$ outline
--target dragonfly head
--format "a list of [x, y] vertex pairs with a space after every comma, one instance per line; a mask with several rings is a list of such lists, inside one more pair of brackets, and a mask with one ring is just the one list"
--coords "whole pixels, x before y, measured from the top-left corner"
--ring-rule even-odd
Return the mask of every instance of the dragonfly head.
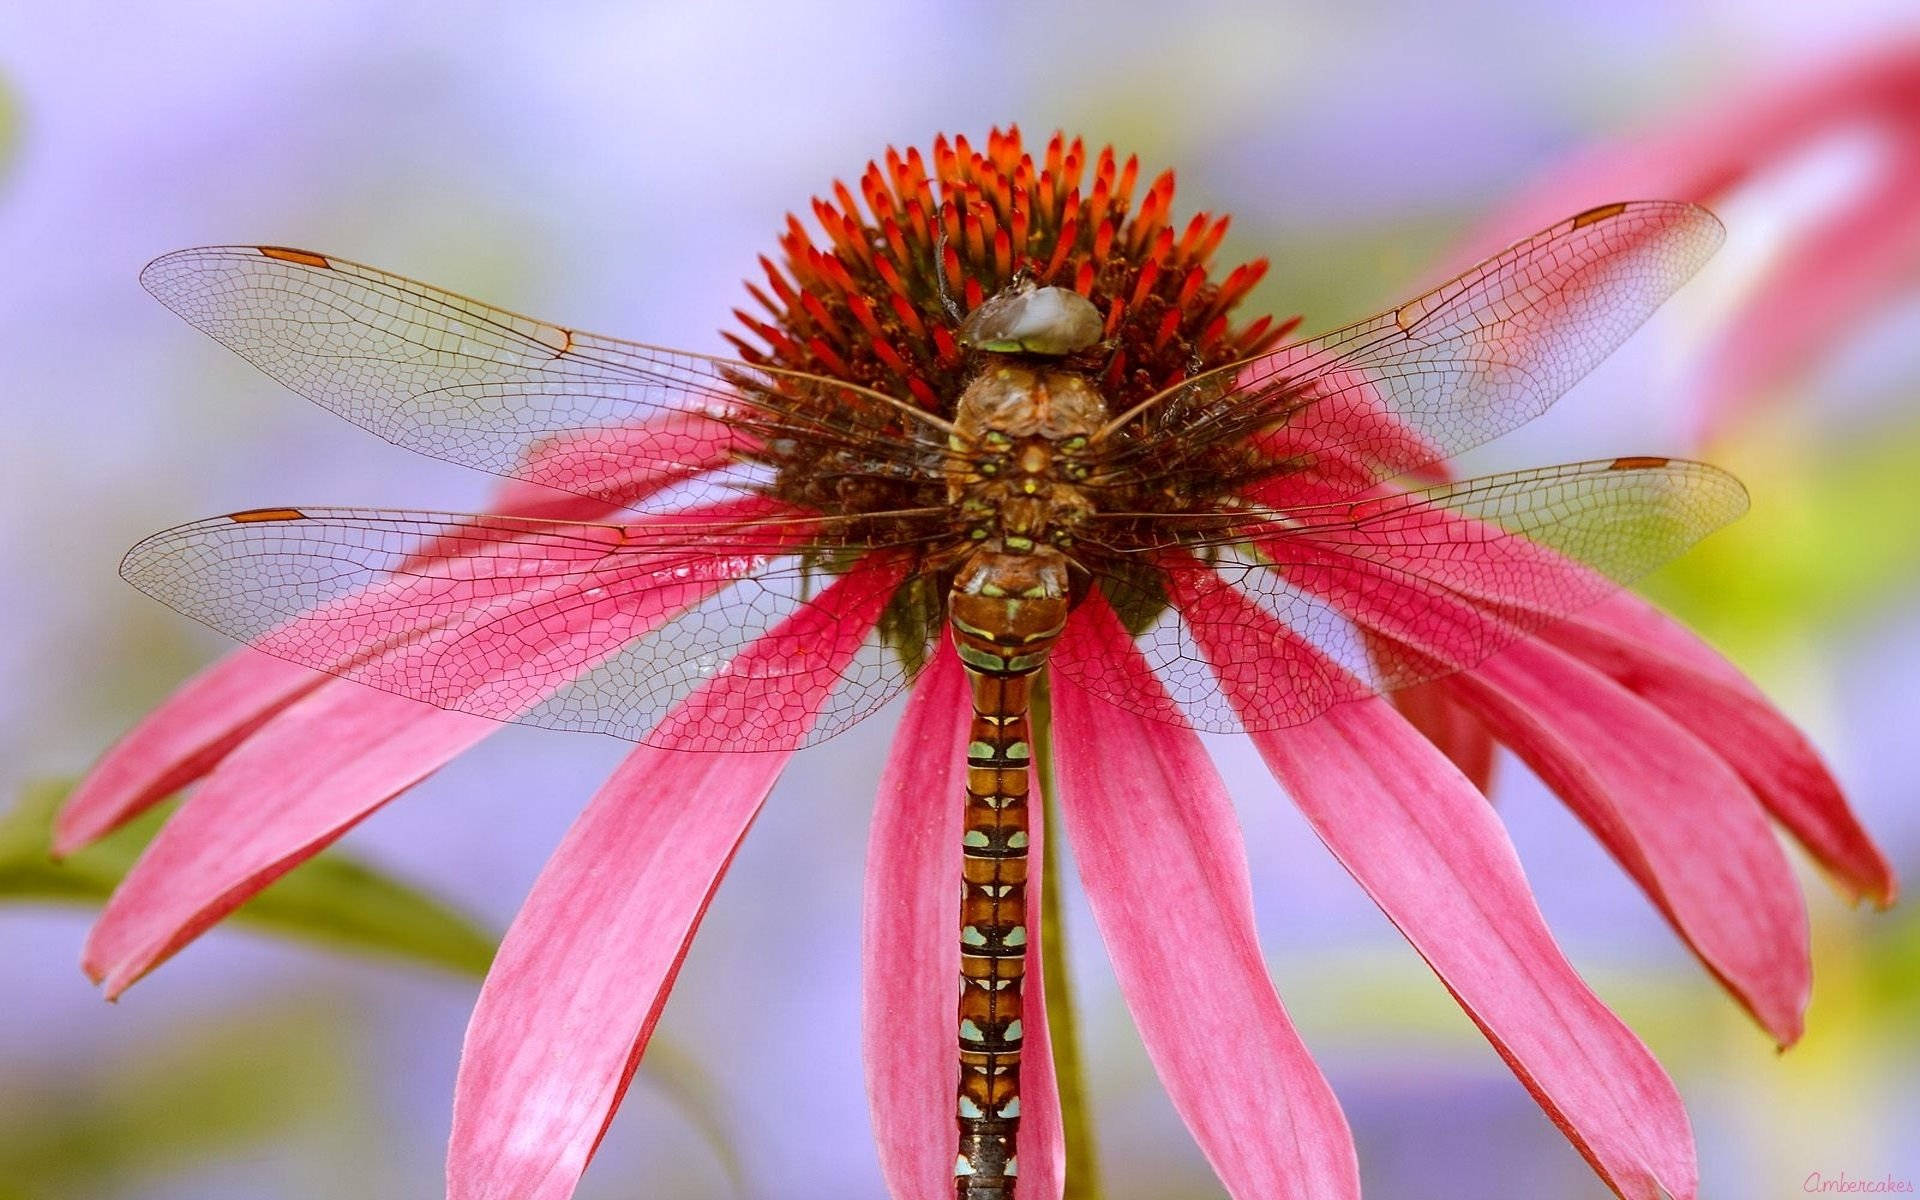
[[957, 336], [962, 344], [988, 352], [1060, 356], [1080, 352], [1100, 342], [1105, 323], [1094, 304], [1074, 290], [1057, 287], [1035, 287], [1031, 282], [1009, 287], [989, 298], [965, 318]]

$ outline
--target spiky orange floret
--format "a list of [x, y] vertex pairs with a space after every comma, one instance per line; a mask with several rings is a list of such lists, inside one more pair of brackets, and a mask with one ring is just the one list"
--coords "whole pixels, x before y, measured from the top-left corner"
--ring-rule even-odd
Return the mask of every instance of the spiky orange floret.
[[1181, 229], [1172, 222], [1173, 172], [1157, 175], [1133, 209], [1138, 159], [1118, 163], [1110, 146], [1100, 149], [1087, 187], [1084, 142], [1054, 134], [1039, 165], [1025, 150], [1017, 127], [990, 132], [984, 153], [963, 137], [934, 139], [931, 176], [919, 149], [886, 152], [884, 166], [870, 161], [859, 181], [861, 197], [836, 181], [833, 201], [816, 198], [811, 206], [828, 245], [817, 246], [799, 219], [790, 215], [781, 240], [785, 268], [762, 256], [766, 285], [747, 284], [766, 318], [735, 310], [759, 343], [726, 334], [746, 360], [848, 380], [949, 415], [968, 378], [968, 358], [955, 337], [959, 316], [1017, 279], [1075, 288], [1105, 315], [1107, 340], [1088, 359], [1116, 412], [1200, 370], [1259, 353], [1298, 324], [1264, 318], [1235, 328], [1228, 314], [1266, 272], [1265, 259], [1239, 265], [1216, 283], [1207, 268], [1227, 229], [1228, 217], [1197, 213]]

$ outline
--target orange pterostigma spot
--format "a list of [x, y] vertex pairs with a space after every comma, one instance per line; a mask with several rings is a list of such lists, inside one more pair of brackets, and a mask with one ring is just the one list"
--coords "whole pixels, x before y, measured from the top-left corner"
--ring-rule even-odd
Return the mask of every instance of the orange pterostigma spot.
[[228, 519], [237, 523], [246, 523], [306, 520], [306, 514], [295, 508], [263, 508], [229, 514]]
[[267, 257], [321, 269], [331, 269], [332, 264], [326, 257], [312, 252], [292, 248], [273, 246], [258, 246], [261, 254]]
[[1624, 201], [1600, 206], [1586, 210], [1572, 218], [1571, 227], [1576, 229], [1617, 216], [1624, 212], [1628, 206]]

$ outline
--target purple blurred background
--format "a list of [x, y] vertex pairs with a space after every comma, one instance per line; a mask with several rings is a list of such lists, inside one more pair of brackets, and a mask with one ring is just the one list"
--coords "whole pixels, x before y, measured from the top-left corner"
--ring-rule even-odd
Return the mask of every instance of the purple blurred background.
[[[1275, 269], [1251, 303], [1331, 326], [1417, 288], [1453, 245], [1565, 155], [1898, 30], [1905, 3], [1486, 5], [1438, 16], [1416, 5], [1190, 6], [1176, 22], [1149, 5], [473, 5], [441, 10], [374, 4], [79, 3], [0, 10], [0, 391], [10, 414], [0, 467], [0, 787], [73, 773], [224, 643], [124, 586], [114, 573], [122, 549], [154, 528], [268, 503], [480, 508], [492, 481], [382, 444], [260, 376], [164, 312], [134, 281], [156, 253], [207, 242], [263, 241], [329, 250], [576, 326], [709, 352], [786, 214], [892, 145], [1017, 121], [1032, 138], [1060, 127], [1181, 172], [1180, 205], [1235, 213], [1224, 259], [1271, 255]], [[218, 930], [110, 1008], [76, 968], [85, 911], [10, 906], [0, 920], [0, 1200], [435, 1197], [471, 981]], [[644, 1069], [579, 1193], [582, 1198], [771, 1196], [787, 1174], [851, 1181], [833, 1196], [881, 1197], [859, 1072], [856, 983], [864, 823], [894, 713], [797, 758], [721, 889], [662, 1021], [664, 1076]], [[1580, 826], [1516, 764], [1504, 762], [1499, 799], [1547, 913], [1573, 959], [1672, 1069], [1696, 1121], [1706, 1196], [1788, 1198], [1812, 1172], [1920, 1180], [1920, 936], [1910, 915], [1852, 913], [1807, 870], [1817, 982], [1805, 1043], [1783, 1058], [1725, 1001]], [[1312, 838], [1246, 747], [1221, 740], [1218, 753], [1241, 804], [1274, 977], [1355, 1124], [1369, 1197], [1602, 1197], [1605, 1193], [1414, 956]], [[1749, 611], [1734, 650], [1815, 735], [1905, 876], [1920, 868], [1920, 608], [1910, 572], [1847, 608]], [[621, 742], [508, 728], [350, 835], [351, 850], [503, 927], [574, 812], [626, 750]], [[1731, 206], [1731, 261], [1534, 427], [1475, 456], [1476, 468], [1692, 451], [1671, 365], [1750, 257], [1784, 234], [1824, 168], [1818, 163]], [[1084, 1007], [1100, 1156], [1112, 1200], [1222, 1195], [1152, 1077], [1084, 908], [1068, 903], [1073, 968]], [[1770, 484], [1751, 464], [1848, 453], [1852, 438], [1911, 428], [1920, 383], [1920, 283], [1727, 444], [1758, 497]], [[246, 1079], [273, 1119], [236, 1125], [220, 1087], [184, 1084], [211, 1060]], [[721, 1116], [737, 1176], [672, 1093], [692, 1082]], [[1661, 595], [1709, 612], [1714, 588], [1692, 576]], [[1910, 530], [1920, 502], [1858, 517]]]

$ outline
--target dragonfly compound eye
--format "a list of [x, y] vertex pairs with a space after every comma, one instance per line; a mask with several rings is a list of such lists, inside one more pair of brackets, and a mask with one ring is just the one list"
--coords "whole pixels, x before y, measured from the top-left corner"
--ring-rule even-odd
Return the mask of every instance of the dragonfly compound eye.
[[959, 341], [971, 347], [996, 353], [1021, 353], [1055, 356], [1069, 354], [1089, 348], [1101, 339], [1105, 325], [1096, 306], [1078, 293], [1066, 288], [1022, 286], [1011, 287], [986, 300], [967, 317], [959, 332]]

